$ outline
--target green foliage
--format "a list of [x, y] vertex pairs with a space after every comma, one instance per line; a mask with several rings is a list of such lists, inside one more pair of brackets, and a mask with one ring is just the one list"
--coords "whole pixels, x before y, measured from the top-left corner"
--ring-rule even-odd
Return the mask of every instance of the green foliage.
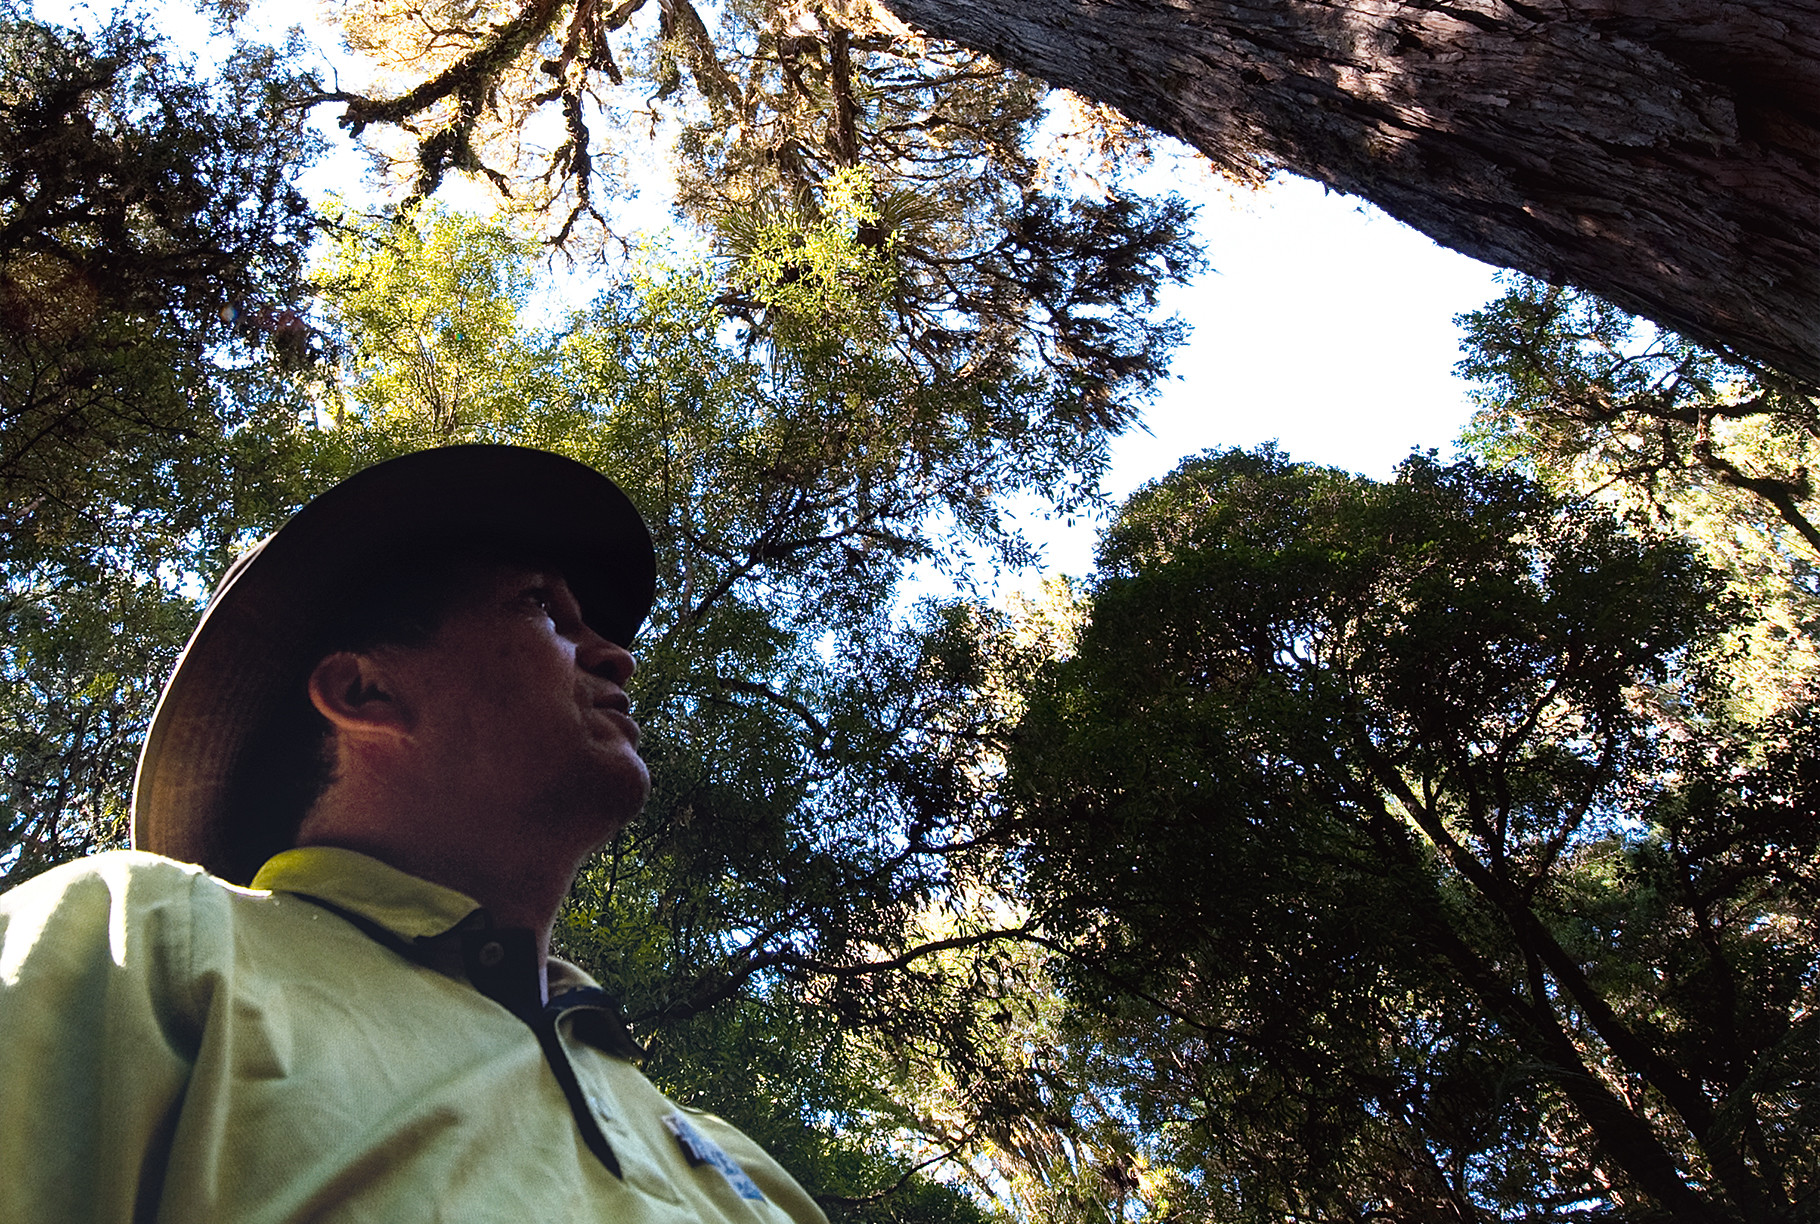
[[1810, 521], [1804, 504], [1814, 495], [1805, 470], [1820, 429], [1820, 413], [1812, 400], [1773, 372], [1741, 364], [1655, 328], [1588, 294], [1516, 276], [1502, 299], [1459, 318], [1466, 336], [1459, 374], [1479, 383], [1479, 410], [1467, 435], [1468, 443], [1494, 461], [1522, 461], [1555, 487], [1608, 487], [1661, 511], [1703, 495], [1725, 498], [1754, 515], [1773, 508], [1791, 545], [1820, 553], [1820, 534]]
[[[1078, 497], [1103, 460], [1103, 436], [1049, 420], [1026, 388], [980, 379], [929, 386], [867, 324], [878, 296], [843, 270], [866, 266], [840, 233], [794, 253], [806, 270], [777, 301], [815, 326], [775, 330], [761, 349], [727, 335], [715, 270], [654, 253], [587, 309], [557, 320], [528, 319], [529, 285], [511, 271], [524, 248], [498, 225], [422, 209], [403, 227], [350, 228], [323, 267], [331, 339], [342, 355], [341, 418], [321, 444], [364, 456], [473, 437], [517, 440], [570, 453], [613, 475], [645, 513], [659, 551], [659, 602], [640, 642], [632, 690], [656, 787], [645, 814], [581, 877], [558, 936], [562, 945], [622, 999], [662, 1083], [776, 1142], [815, 1191], [852, 1220], [975, 1219], [966, 1197], [910, 1172], [923, 1129], [902, 1103], [914, 1066], [881, 1076], [878, 1052], [891, 1039], [963, 1049], [992, 1012], [953, 1007], [954, 976], [914, 967], [947, 950], [978, 972], [996, 941], [990, 914], [948, 913], [978, 870], [965, 847], [985, 776], [976, 726], [1000, 715], [972, 692], [978, 663], [961, 610], [929, 607], [912, 626], [893, 622], [899, 578], [959, 536], [1010, 562], [1024, 557], [1024, 543], [999, 522], [996, 495], [1018, 489]], [[508, 376], [503, 393], [466, 396], [458, 413], [441, 412], [425, 386], [485, 388]]]
[[[810, 6], [743, 1], [700, 11], [687, 0], [664, 0], [655, 23], [635, 22], [644, 0], [608, 5], [553, 3], [507, 14], [487, 7], [383, 0], [336, 7], [349, 43], [385, 68], [384, 87], [363, 95], [321, 94], [345, 104], [344, 126], [402, 138], [390, 151], [397, 172], [414, 180], [411, 203], [431, 198], [450, 170], [484, 178], [506, 208], [549, 220], [552, 246], [585, 251], [615, 224], [607, 201], [664, 127], [679, 133], [670, 154], [680, 214], [710, 237], [726, 278], [716, 300], [761, 342], [792, 317], [785, 306], [808, 262], [845, 245], [844, 271], [882, 289], [879, 337], [929, 384], [983, 376], [1035, 383], [1053, 415], [1086, 431], [1121, 426], [1167, 373], [1167, 356], [1185, 331], [1178, 320], [1158, 318], [1158, 293], [1203, 266], [1190, 234], [1193, 212], [1180, 197], [1143, 198], [1123, 186], [1124, 168], [1147, 159], [1145, 140], [1131, 124], [1002, 68], [978, 53], [921, 38], [866, 0]], [[542, 112], [561, 112], [562, 141], [530, 140]], [[807, 289], [820, 312], [844, 280], [838, 276]]]
[[518, 319], [534, 287], [535, 246], [499, 225], [427, 214], [366, 228], [342, 206], [332, 203], [328, 215], [337, 240], [314, 272], [338, 319], [340, 352], [347, 379], [360, 388], [369, 423], [407, 448], [432, 446], [470, 434], [477, 426], [509, 432], [522, 416], [540, 367], [548, 362], [548, 338], [536, 341], [521, 333]]
[[[870, 176], [854, 167], [836, 173], [822, 214], [744, 213], [726, 219], [722, 235], [738, 300], [736, 305], [748, 318], [750, 337], [774, 335], [776, 352], [784, 356], [831, 341], [837, 343], [876, 337], [889, 326], [886, 308], [896, 283], [890, 253], [896, 238], [880, 229], [881, 210], [871, 204]], [[878, 237], [870, 243], [855, 237], [869, 230]]]
[[[195, 605], [151, 585], [113, 574], [78, 587], [60, 583], [16, 594], [5, 620], [4, 670], [6, 690], [0, 737], [6, 760], [7, 845], [18, 847], [18, 857], [8, 864], [7, 881], [25, 878], [89, 848], [124, 844], [131, 773], [149, 714], [178, 645], [192, 628]], [[15, 579], [15, 589], [26, 588], [26, 580]]]
[[1228, 1219], [1796, 1219], [1817, 1171], [1803, 1121], [1812, 1110], [1813, 921], [1819, 899], [1803, 722], [1742, 726], [1725, 718], [1702, 653], [1726, 623], [1711, 575], [1680, 545], [1562, 501], [1520, 477], [1413, 457], [1390, 485], [1291, 463], [1271, 450], [1205, 455], [1134, 497], [1106, 537], [1081, 648], [1035, 683], [1008, 762], [1014, 802], [1009, 825], [1035, 918], [1060, 946], [1089, 1083], [1119, 1099], [1136, 1148], [1179, 1170], [1167, 1214]]
[[290, 373], [309, 354], [300, 263], [310, 214], [291, 182], [317, 147], [287, 99], [294, 86], [287, 50], [237, 45], [210, 76], [200, 75], [130, 17], [116, 16], [93, 38], [32, 20], [10, 3], [0, 14], [0, 254], [0, 637], [6, 641], [0, 709], [0, 844], [7, 882], [118, 838], [133, 759], [157, 689], [189, 627], [199, 575], [214, 572], [247, 530], [284, 512], [306, 462], [295, 427], [309, 405]]
[[[956, 375], [1038, 380], [1055, 414], [1101, 427], [1128, 425], [1133, 407], [1166, 376], [1166, 356], [1184, 334], [1179, 321], [1156, 318], [1159, 290], [1193, 275], [1203, 264], [1189, 237], [1193, 213], [1178, 196], [1146, 200], [1121, 190], [1116, 170], [1098, 190], [1078, 191], [1060, 164], [1037, 151], [1064, 145], [1042, 89], [971, 52], [903, 37], [867, 7], [823, 8], [810, 17], [761, 4], [729, 6], [712, 37], [660, 42], [659, 53], [688, 68], [698, 105], [681, 104], [680, 204], [687, 215], [720, 234], [738, 287], [749, 234], [758, 229], [796, 233], [799, 243], [838, 216], [853, 243], [873, 252], [892, 275], [883, 332], [905, 361], [933, 383]], [[735, 293], [732, 306], [762, 334], [770, 320]], [[1111, 141], [1125, 153], [1135, 144], [1128, 135]]]
[[103, 30], [98, 41], [29, 20], [11, 8], [0, 14], [0, 118], [9, 132], [0, 186], [0, 403], [6, 426], [0, 457], [8, 566], [79, 564], [100, 549], [133, 549], [151, 569], [205, 524], [233, 434], [269, 430], [268, 415], [295, 417], [296, 405], [254, 357], [267, 344], [288, 360], [299, 358], [307, 332], [297, 315], [308, 208], [289, 184], [315, 147], [283, 109], [288, 84], [281, 52], [240, 46], [209, 80], [170, 58], [163, 44], [123, 17]]
[[1464, 444], [1490, 463], [1519, 465], [1558, 491], [1590, 497], [1668, 524], [1694, 538], [1705, 557], [1727, 573], [1731, 590], [1752, 608], [1734, 631], [1747, 645], [1743, 699], [1754, 713], [1768, 713], [1801, 696], [1820, 670], [1812, 639], [1820, 608], [1815, 602], [1820, 548], [1810, 472], [1820, 454], [1820, 410], [1812, 397], [1772, 372], [1699, 348], [1581, 292], [1516, 277], [1504, 297], [1459, 319], [1467, 335], [1458, 372], [1478, 383], [1477, 408]]

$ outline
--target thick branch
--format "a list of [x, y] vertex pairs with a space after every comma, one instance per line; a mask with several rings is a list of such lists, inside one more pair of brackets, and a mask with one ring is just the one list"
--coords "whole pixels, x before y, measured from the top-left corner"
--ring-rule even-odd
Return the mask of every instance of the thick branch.
[[1734, 349], [1813, 384], [1820, 383], [1820, 7], [1811, 0], [1533, 0], [1459, 0], [1443, 5], [1350, 0], [888, 0], [900, 18], [1102, 102], [1186, 141], [1243, 178], [1283, 168], [1366, 198], [1434, 238], [1471, 256], [1555, 282], [1570, 281], [1709, 346]]
[[383, 99], [361, 96], [350, 101], [339, 123], [357, 137], [370, 122], [398, 124], [449, 98], [491, 82], [525, 50], [550, 32], [566, 0], [533, 0], [519, 16], [497, 28], [488, 39], [440, 73], [397, 98]]
[[1360, 754], [1376, 783], [1395, 797], [1423, 833], [1448, 861], [1502, 916], [1520, 947], [1538, 957], [1554, 980], [1572, 997], [1610, 1052], [1660, 1092], [1702, 1148], [1733, 1199], [1748, 1209], [1761, 1205], [1770, 1191], [1746, 1163], [1731, 1136], [1715, 1124], [1713, 1105], [1696, 1084], [1636, 1034], [1593, 985], [1578, 962], [1570, 956], [1509, 883], [1498, 876], [1460, 844], [1437, 813], [1412, 793], [1400, 773], [1362, 737], [1355, 737], [1351, 750]]

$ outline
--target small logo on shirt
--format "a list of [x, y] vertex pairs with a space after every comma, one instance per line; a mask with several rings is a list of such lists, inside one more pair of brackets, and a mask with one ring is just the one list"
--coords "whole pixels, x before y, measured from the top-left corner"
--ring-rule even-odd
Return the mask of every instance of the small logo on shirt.
[[691, 1165], [709, 1165], [715, 1168], [742, 1199], [764, 1201], [764, 1195], [739, 1164], [724, 1152], [720, 1147], [697, 1130], [685, 1116], [679, 1113], [672, 1113], [663, 1118], [664, 1125], [675, 1137]]

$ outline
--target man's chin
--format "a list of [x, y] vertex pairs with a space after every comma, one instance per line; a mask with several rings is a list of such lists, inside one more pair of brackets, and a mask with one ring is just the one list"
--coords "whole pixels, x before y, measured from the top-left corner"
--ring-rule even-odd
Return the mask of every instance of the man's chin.
[[595, 793], [595, 809], [603, 843], [635, 820], [643, 811], [651, 789], [649, 773], [642, 759], [629, 753], [629, 759], [622, 759]]

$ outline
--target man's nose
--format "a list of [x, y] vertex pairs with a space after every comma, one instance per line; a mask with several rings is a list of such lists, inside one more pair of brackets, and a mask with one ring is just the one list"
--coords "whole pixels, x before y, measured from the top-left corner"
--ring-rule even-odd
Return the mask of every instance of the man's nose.
[[587, 627], [577, 645], [577, 665], [592, 674], [600, 676], [622, 686], [629, 680], [636, 670], [635, 660], [628, 650]]

